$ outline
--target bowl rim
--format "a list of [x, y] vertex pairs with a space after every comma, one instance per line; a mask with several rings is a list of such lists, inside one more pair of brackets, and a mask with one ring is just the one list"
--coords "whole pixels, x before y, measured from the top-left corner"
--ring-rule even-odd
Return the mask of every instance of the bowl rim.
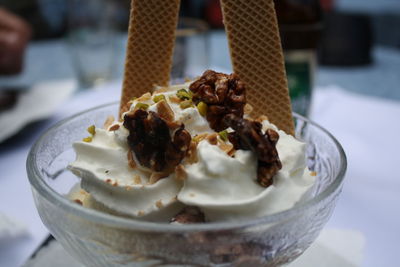
[[187, 232], [221, 231], [244, 228], [265, 224], [271, 224], [286, 220], [301, 214], [308, 209], [327, 198], [341, 188], [347, 168], [347, 160], [346, 155], [342, 147], [335, 137], [325, 129], [316, 123], [298, 114], [293, 113], [294, 117], [310, 124], [322, 131], [332, 140], [336, 147], [341, 161], [341, 168], [331, 184], [323, 191], [311, 199], [308, 200], [287, 210], [256, 218], [225, 222], [210, 222], [203, 224], [190, 224], [186, 226], [162, 223], [142, 221], [129, 218], [125, 218], [86, 208], [80, 205], [77, 205], [62, 195], [58, 193], [45, 182], [36, 163], [36, 153], [39, 149], [46, 138], [63, 125], [73, 120], [82, 115], [118, 104], [120, 102], [113, 102], [91, 108], [78, 113], [62, 120], [52, 126], [44, 132], [34, 144], [28, 154], [26, 165], [28, 176], [31, 186], [44, 198], [51, 203], [57, 203], [58, 206], [68, 212], [98, 224], [105, 224], [114, 227], [129, 229], [133, 229], [136, 231], [150, 231], [182, 233]]

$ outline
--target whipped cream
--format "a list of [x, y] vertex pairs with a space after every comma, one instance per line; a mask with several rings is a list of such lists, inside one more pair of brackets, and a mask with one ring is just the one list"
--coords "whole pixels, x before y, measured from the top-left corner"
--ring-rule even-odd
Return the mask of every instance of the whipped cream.
[[[130, 168], [128, 160], [129, 147], [127, 143], [128, 130], [119, 122], [113, 122], [120, 127], [115, 130], [97, 128], [91, 142], [75, 142], [73, 146], [76, 153], [76, 160], [68, 166], [76, 175], [82, 178], [81, 186], [97, 202], [117, 214], [138, 218], [156, 220], [163, 218], [171, 218], [178, 209], [185, 205], [196, 206], [204, 212], [207, 221], [223, 221], [258, 217], [288, 209], [307, 196], [314, 183], [315, 179], [307, 168], [305, 158], [306, 145], [280, 130], [266, 120], [262, 123], [264, 131], [270, 127], [279, 133], [279, 140], [276, 146], [283, 167], [274, 177], [272, 186], [265, 188], [257, 184], [257, 159], [253, 151], [237, 150], [233, 158], [217, 145], [212, 145], [205, 139], [197, 144], [197, 161], [193, 163], [185, 158], [181, 163], [187, 175], [186, 179], [181, 180], [175, 172], [166, 177], [155, 181], [150, 170], [140, 165], [134, 156], [135, 168]], [[181, 108], [173, 99], [179, 89], [188, 89], [189, 83], [166, 88], [159, 88], [153, 95], [147, 94], [133, 101], [131, 106], [131, 110], [139, 103], [147, 104], [149, 111], [158, 112], [157, 103], [154, 102], [154, 97], [162, 94], [173, 112], [174, 120], [183, 124], [192, 137], [206, 133], [210, 134], [214, 133], [205, 117], [201, 116], [196, 107]]]
[[[312, 176], [305, 165], [305, 159], [297, 159], [305, 156], [305, 144], [298, 141], [291, 136], [279, 131], [280, 138], [277, 145], [278, 153], [282, 161], [283, 167], [275, 176], [273, 184], [266, 188], [260, 186], [257, 182], [257, 160], [253, 152], [238, 150], [233, 159], [216, 146], [203, 141], [198, 145], [198, 162], [187, 167], [188, 177], [178, 195], [178, 200], [187, 205], [197, 206], [205, 213], [208, 220], [213, 221], [222, 221], [258, 217], [285, 210], [292, 207], [309, 192], [315, 182], [315, 176]], [[272, 126], [269, 122], [264, 122], [265, 125]]]

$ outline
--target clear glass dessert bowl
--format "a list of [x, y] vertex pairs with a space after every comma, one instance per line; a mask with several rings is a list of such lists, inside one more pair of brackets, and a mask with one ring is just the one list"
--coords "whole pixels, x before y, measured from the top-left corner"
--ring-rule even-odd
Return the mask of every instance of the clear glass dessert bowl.
[[85, 111], [62, 121], [47, 131], [36, 143], [30, 151], [27, 162], [27, 170], [37, 208], [43, 222], [54, 236], [72, 256], [87, 266], [277, 266], [289, 263], [304, 252], [316, 238], [332, 213], [341, 190], [346, 169], [346, 158], [341, 146], [331, 134], [316, 124], [294, 113], [296, 124], [296, 137], [308, 143], [307, 156], [309, 169], [317, 173], [317, 180], [310, 197], [288, 210], [262, 217], [239, 221], [184, 225], [179, 225], [140, 221], [116, 216], [83, 207], [65, 197], [70, 190], [79, 180], [65, 167], [76, 158], [71, 143], [86, 136], [86, 128], [91, 125], [101, 126], [109, 115], [116, 115], [118, 111], [118, 103], [113, 103]]

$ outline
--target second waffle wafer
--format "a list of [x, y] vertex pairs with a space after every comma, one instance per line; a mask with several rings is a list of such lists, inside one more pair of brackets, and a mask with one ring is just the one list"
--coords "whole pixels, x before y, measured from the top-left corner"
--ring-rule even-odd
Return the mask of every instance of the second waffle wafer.
[[246, 83], [248, 90], [248, 100], [254, 108], [254, 115], [266, 114], [272, 122], [287, 133], [293, 134], [293, 122], [291, 112], [291, 105], [288, 91], [286, 75], [284, 65], [284, 61], [273, 0], [222, 0], [222, 5], [225, 27], [227, 33], [234, 72]]

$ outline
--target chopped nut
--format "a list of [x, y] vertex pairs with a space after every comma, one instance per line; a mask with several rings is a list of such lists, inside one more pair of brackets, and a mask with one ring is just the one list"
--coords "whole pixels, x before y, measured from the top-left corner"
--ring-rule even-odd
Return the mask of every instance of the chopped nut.
[[198, 161], [197, 152], [197, 145], [198, 143], [192, 140], [190, 144], [189, 149], [187, 155], [187, 159], [188, 163], [192, 164], [197, 162]]
[[224, 118], [226, 124], [236, 131], [228, 135], [229, 140], [233, 145], [235, 149], [252, 150], [257, 155], [258, 161], [257, 180], [261, 186], [266, 187], [272, 184], [273, 180], [273, 177], [282, 167], [276, 148], [276, 144], [279, 138], [278, 133], [271, 129], [268, 129], [263, 135], [262, 130], [262, 124], [258, 122], [240, 118], [231, 114]]
[[81, 140], [84, 142], [89, 142], [87, 143], [92, 142], [92, 138], [93, 140], [92, 136], [88, 136], [90, 137], [86, 137]]
[[201, 116], [206, 116], [208, 107], [207, 104], [201, 101], [201, 102], [198, 103], [197, 106], [198, 111]]
[[175, 223], [174, 222], [182, 224], [201, 223], [205, 223], [205, 216], [204, 214], [199, 208], [191, 206], [187, 206], [189, 207], [186, 207], [171, 219], [171, 223]]
[[247, 103], [246, 103], [244, 107], [244, 114], [250, 115], [253, 110], [253, 108], [251, 104]]
[[217, 138], [218, 134], [216, 133], [212, 133], [214, 134], [209, 134], [206, 139], [207, 139], [208, 142], [213, 145], [217, 145], [218, 140]]
[[179, 99], [184, 100], [191, 100], [192, 98], [192, 94], [191, 92], [184, 89], [181, 89], [177, 91], [176, 95]]
[[234, 149], [233, 145], [228, 143], [223, 142], [219, 142], [218, 147], [222, 150], [227, 154], [230, 156], [234, 153], [235, 150]]
[[174, 171], [175, 167], [179, 164], [186, 154], [190, 144], [191, 138], [190, 134], [184, 129], [183, 123], [179, 128], [171, 130], [168, 123], [155, 112], [138, 109], [136, 111], [129, 113], [124, 116], [124, 126], [129, 130], [128, 140], [128, 144], [135, 154], [136, 158], [140, 164], [156, 172], [170, 173]]
[[233, 114], [239, 117], [242, 117], [244, 113], [244, 107], [246, 103], [245, 89], [244, 85], [235, 74], [227, 75], [222, 73], [218, 73], [208, 69], [200, 78], [192, 83], [189, 88], [193, 95], [192, 100], [196, 105], [201, 102], [204, 102], [208, 107], [206, 117], [210, 125], [210, 127], [216, 131], [221, 131], [227, 128], [227, 127], [222, 118], [228, 114]]
[[165, 96], [162, 94], [158, 95], [156, 95], [153, 97], [153, 101], [156, 103], [157, 103], [162, 100], [165, 100]]
[[134, 184], [136, 184], [137, 185], [143, 183], [141, 181], [141, 177], [139, 175], [135, 175], [133, 179]]
[[143, 101], [147, 101], [151, 99], [151, 95], [149, 92], [142, 95], [142, 96], [136, 99], [133, 100], [137, 100], [139, 102]]
[[95, 125], [92, 125], [88, 127], [87, 130], [93, 137], [96, 133], [96, 130]]
[[317, 176], [317, 172], [313, 171], [311, 171], [310, 174], [312, 176]]
[[129, 149], [128, 152], [127, 156], [128, 160], [128, 166], [133, 169], [137, 168], [136, 167], [136, 163], [134, 159], [133, 158], [133, 153], [131, 149]]
[[139, 104], [138, 102], [135, 106], [135, 109], [141, 109], [146, 110], [150, 107], [149, 106], [148, 104], [139, 102]]
[[205, 139], [208, 135], [207, 133], [203, 133], [198, 135], [197, 135], [193, 137], [193, 141], [197, 143], [198, 143]]
[[185, 169], [183, 165], [182, 164], [178, 164], [180, 165], [176, 166], [175, 170], [176, 178], [181, 181], [183, 181], [187, 179], [187, 174]]
[[169, 100], [173, 103], [179, 104], [181, 101], [182, 100], [175, 96], [169, 96]]
[[110, 115], [111, 116], [108, 116], [104, 123], [103, 127], [105, 128], [103, 129], [108, 129], [112, 124], [115, 120], [114, 116]]
[[161, 209], [163, 206], [162, 200], [158, 200], [158, 202], [157, 200], [155, 204], [157, 208]]
[[224, 142], [228, 141], [228, 134], [227, 130], [222, 130], [224, 131], [221, 131], [218, 133], [220, 138], [222, 139], [220, 140], [226, 141]]
[[165, 100], [160, 100], [157, 104], [157, 109], [159, 116], [165, 120], [170, 122], [174, 121], [174, 117], [175, 118], [173, 110], [171, 108]]
[[180, 101], [180, 105], [179, 103], [181, 109], [185, 109], [188, 108], [193, 107], [193, 104], [191, 100], [185, 100], [181, 102]]
[[119, 124], [116, 124], [112, 125], [109, 129], [109, 131], [115, 131], [119, 129], [120, 127], [120, 125]]
[[266, 120], [268, 121], [269, 120], [267, 116], [266, 115], [262, 115], [258, 117], [255, 121], [261, 123]]

